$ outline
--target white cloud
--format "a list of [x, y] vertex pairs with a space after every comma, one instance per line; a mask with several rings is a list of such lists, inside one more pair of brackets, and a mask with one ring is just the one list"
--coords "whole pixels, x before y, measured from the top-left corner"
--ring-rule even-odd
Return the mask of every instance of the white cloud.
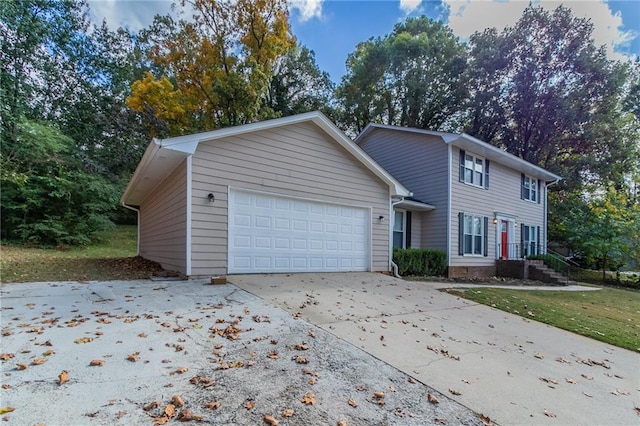
[[123, 27], [133, 31], [138, 31], [150, 25], [153, 21], [155, 14], [165, 15], [171, 12], [172, 0], [89, 0], [89, 5], [91, 13], [91, 17], [94, 22], [99, 23], [104, 19], [111, 30], [115, 30], [119, 27]]
[[322, 18], [322, 7], [325, 0], [292, 0], [289, 2], [291, 10], [297, 10], [300, 14], [300, 20], [303, 22], [310, 20], [313, 18]]
[[[482, 31], [487, 28], [497, 27], [500, 31], [506, 26], [515, 24], [528, 4], [528, 1], [516, 0], [509, 1], [499, 0], [443, 0], [443, 4], [449, 7], [450, 11], [448, 24], [455, 34], [463, 39], [467, 39], [476, 31]], [[603, 45], [607, 47], [608, 56], [612, 59], [628, 59], [625, 55], [618, 53], [616, 48], [623, 47], [639, 34], [633, 31], [623, 30], [622, 16], [618, 13], [614, 14], [609, 7], [606, 0], [576, 0], [554, 1], [541, 0], [532, 2], [536, 5], [540, 5], [547, 10], [553, 10], [561, 5], [570, 8], [575, 16], [589, 19], [594, 26], [594, 30], [592, 35], [597, 46]]]
[[420, 6], [422, 2], [422, 0], [400, 0], [400, 8], [404, 13], [408, 15], [417, 10]]

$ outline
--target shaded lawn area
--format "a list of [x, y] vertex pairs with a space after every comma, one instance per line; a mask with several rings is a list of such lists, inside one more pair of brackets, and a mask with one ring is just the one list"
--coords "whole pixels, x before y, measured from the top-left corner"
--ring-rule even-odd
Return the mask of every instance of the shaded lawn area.
[[2, 245], [0, 255], [0, 281], [4, 283], [19, 282], [108, 280], [120, 279], [125, 280], [147, 278], [152, 275], [160, 275], [164, 273], [158, 264], [149, 261], [136, 256], [137, 246], [137, 231], [136, 226], [119, 226], [114, 230], [104, 233], [100, 242], [89, 246], [64, 249], [43, 249], [12, 245]]
[[477, 302], [530, 319], [539, 321], [620, 347], [640, 352], [640, 292], [630, 290], [607, 288], [597, 291], [582, 292], [515, 290], [486, 288], [488, 289], [477, 289], [455, 290], [455, 293]]

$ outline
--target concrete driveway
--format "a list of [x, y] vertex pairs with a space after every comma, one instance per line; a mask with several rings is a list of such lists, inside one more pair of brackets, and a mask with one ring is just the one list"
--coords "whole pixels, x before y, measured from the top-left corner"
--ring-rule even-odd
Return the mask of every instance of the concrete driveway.
[[425, 383], [477, 412], [485, 413], [499, 424], [600, 425], [638, 425], [640, 401], [640, 354], [629, 351], [465, 300], [437, 289], [447, 284], [410, 282], [381, 275], [365, 273], [361, 274], [314, 274], [230, 276], [232, 283], [299, 316]]
[[[193, 424], [244, 425], [334, 425], [343, 420], [349, 425], [410, 425], [449, 424], [480, 425], [482, 421], [478, 414], [360, 349], [266, 301], [233, 285], [207, 285], [205, 281], [145, 281], [128, 281], [5, 284], [1, 286], [0, 417], [7, 425], [152, 425], [191, 420]], [[280, 288], [300, 288], [301, 282], [297, 279], [285, 281]], [[254, 277], [252, 282], [262, 284], [275, 282]], [[323, 298], [321, 307], [332, 303]]]

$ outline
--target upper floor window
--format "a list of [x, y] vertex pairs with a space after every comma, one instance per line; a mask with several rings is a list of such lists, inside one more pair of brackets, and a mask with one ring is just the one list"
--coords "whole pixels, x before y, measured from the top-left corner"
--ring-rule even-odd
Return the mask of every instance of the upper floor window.
[[489, 184], [489, 160], [461, 150], [460, 153], [460, 181], [468, 184], [480, 187], [488, 188]]
[[540, 202], [539, 183], [538, 179], [522, 174], [521, 177], [521, 197], [522, 199], [534, 202]]

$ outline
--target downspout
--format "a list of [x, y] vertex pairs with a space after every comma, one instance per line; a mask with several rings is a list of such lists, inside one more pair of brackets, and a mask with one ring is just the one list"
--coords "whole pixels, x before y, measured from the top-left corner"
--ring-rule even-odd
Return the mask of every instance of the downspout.
[[139, 256], [140, 254], [140, 210], [131, 206], [127, 205], [123, 200], [121, 204], [123, 207], [136, 212], [137, 216], [137, 251], [136, 255]]
[[389, 254], [390, 264], [393, 272], [393, 276], [397, 278], [402, 278], [398, 272], [398, 266], [393, 261], [393, 220], [395, 219], [394, 210], [395, 205], [401, 203], [405, 198], [404, 196], [400, 196], [400, 199], [394, 202], [392, 198], [390, 205], [390, 209], [389, 232]]

